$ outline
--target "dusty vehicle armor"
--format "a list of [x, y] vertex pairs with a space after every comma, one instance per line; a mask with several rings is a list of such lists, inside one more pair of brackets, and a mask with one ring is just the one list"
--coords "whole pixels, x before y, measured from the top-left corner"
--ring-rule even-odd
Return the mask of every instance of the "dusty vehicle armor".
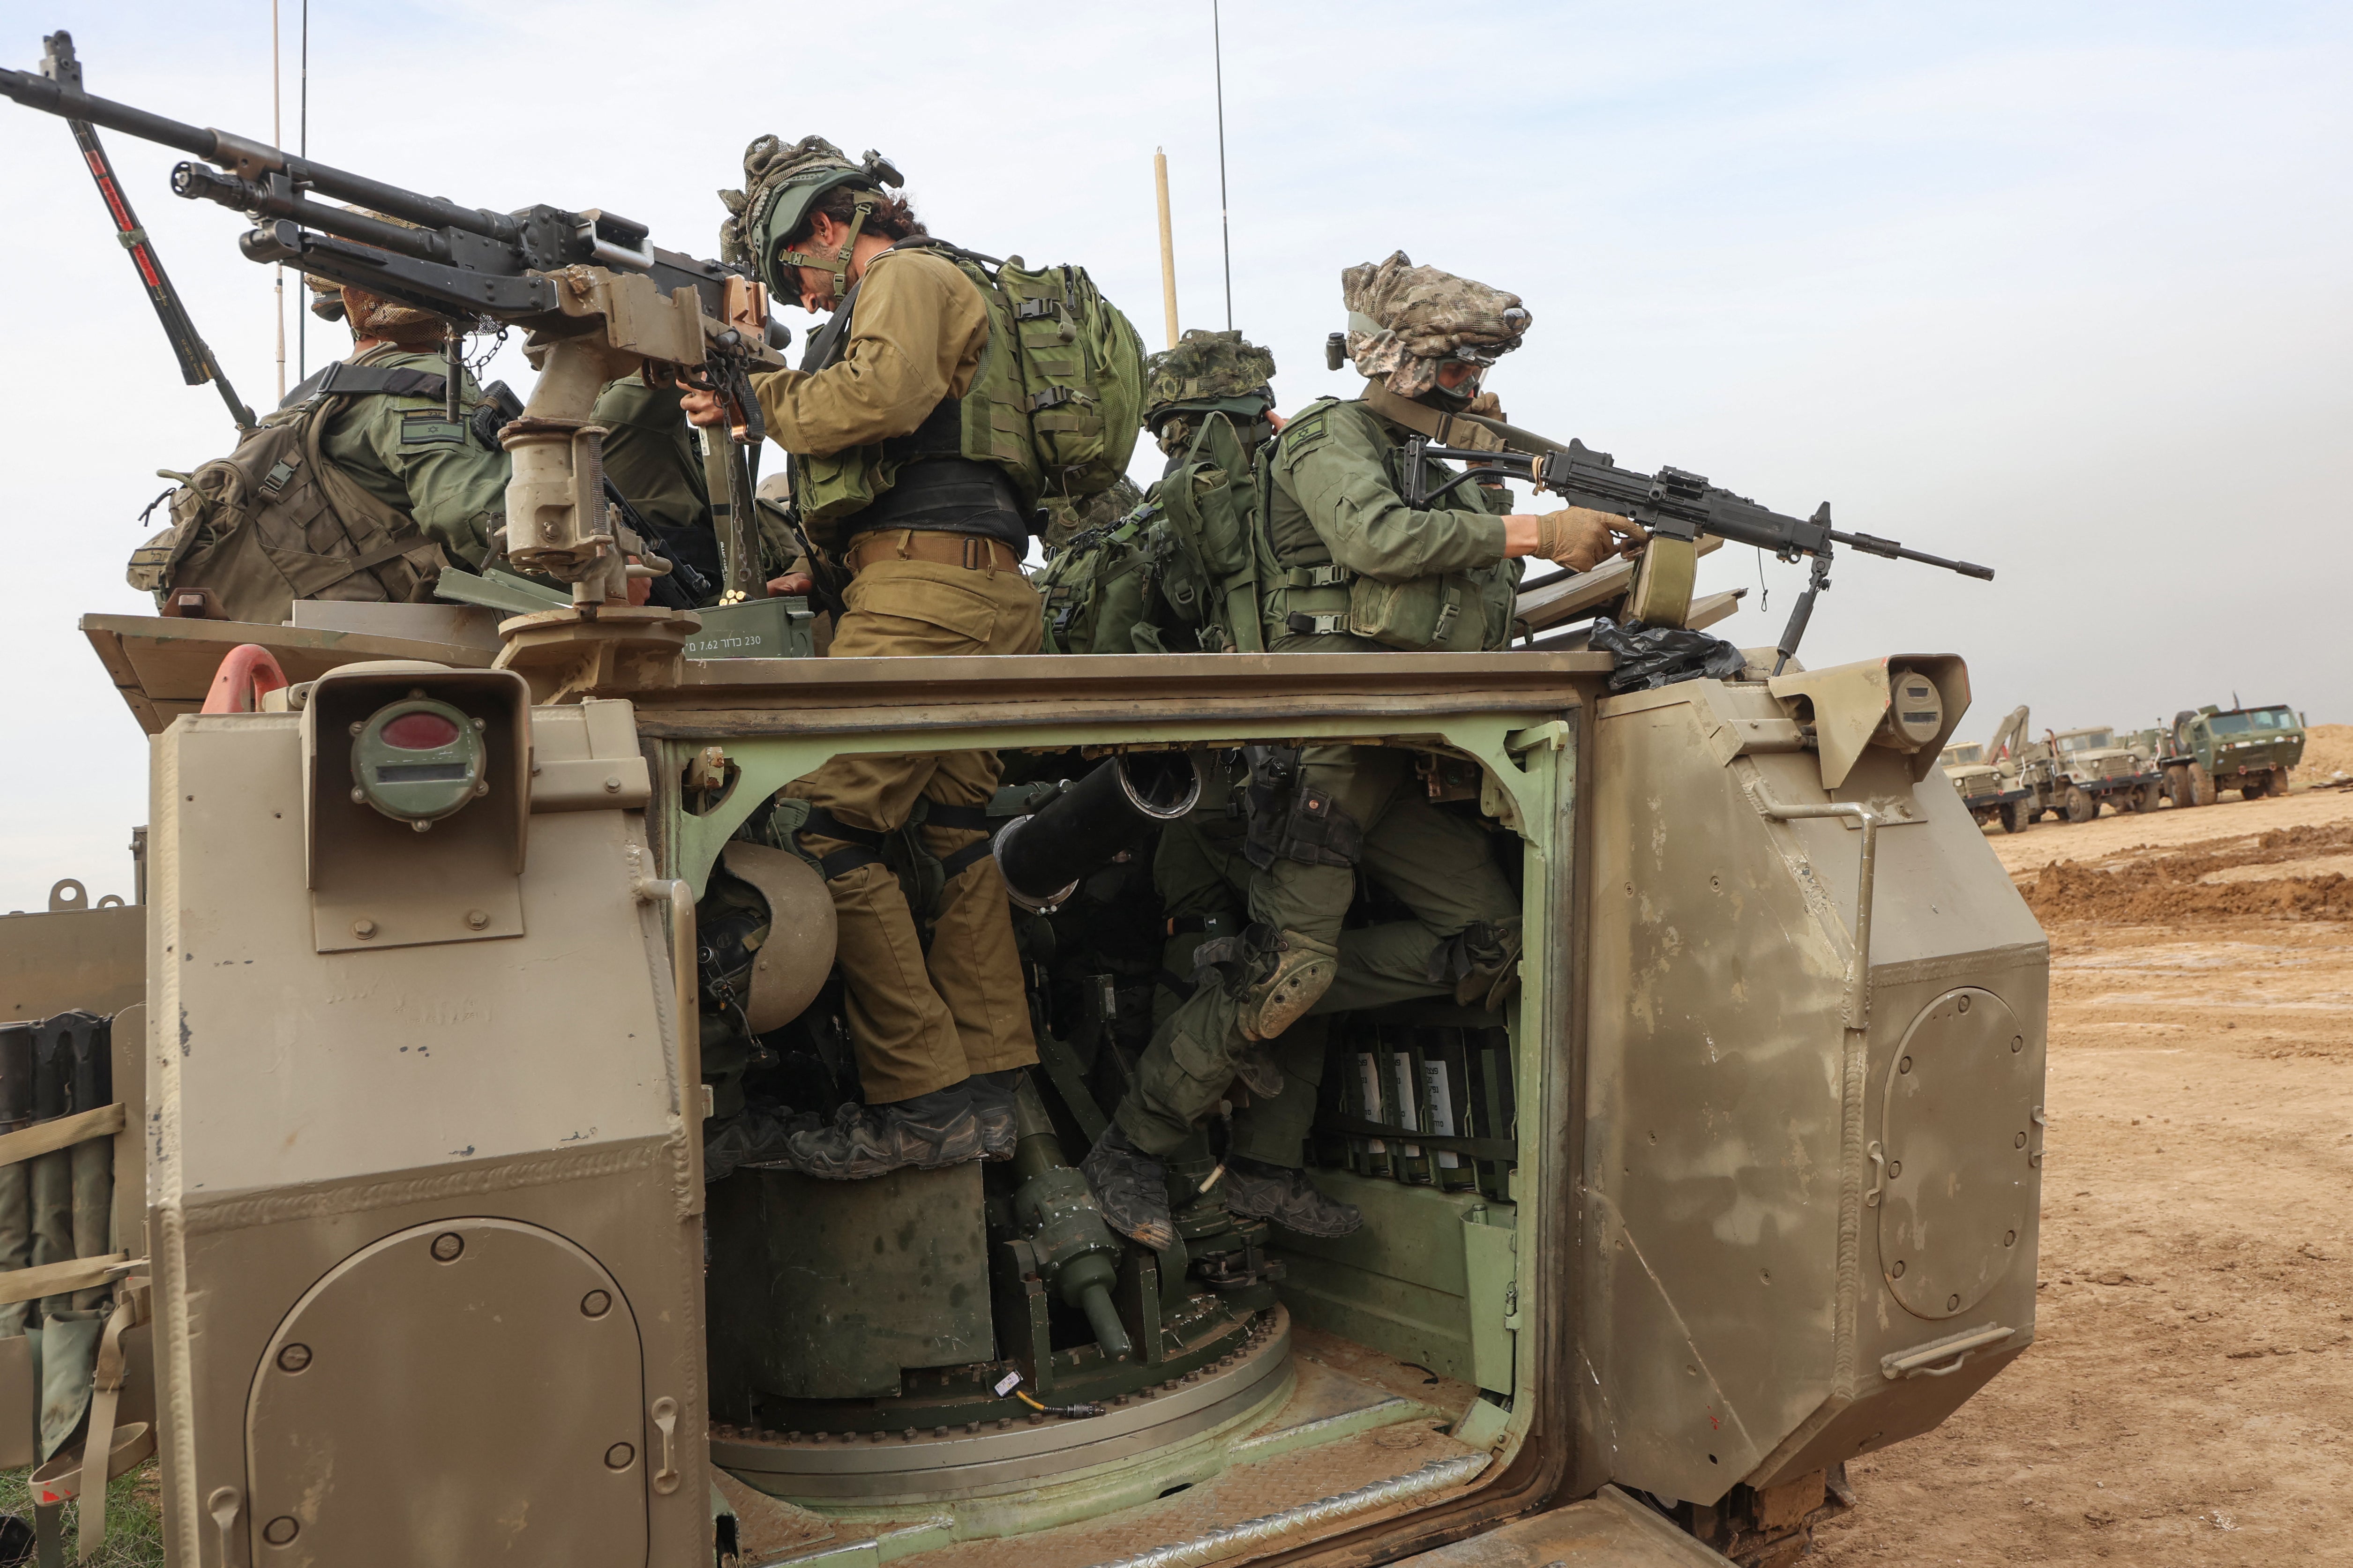
[[[668, 295], [627, 268], [644, 233], [608, 215], [533, 231], [576, 237], [601, 259], [528, 296], [541, 386], [510, 437], [533, 569], [572, 584], [569, 603], [510, 606], [301, 604], [290, 626], [92, 615], [81, 624], [153, 748], [142, 906], [0, 921], [0, 965], [35, 1054], [0, 1175], [86, 1146], [111, 1155], [37, 1247], [0, 1182], [0, 1297], [43, 1304], [42, 1349], [0, 1336], [0, 1430], [15, 1464], [46, 1459], [47, 1529], [82, 1456], [160, 1457], [166, 1561], [176, 1565], [1785, 1563], [1845, 1506], [1844, 1464], [1935, 1426], [2033, 1342], [2048, 948], [1956, 794], [1929, 776], [1970, 700], [1962, 661], [1895, 656], [1809, 671], [1789, 657], [1801, 624], [1725, 677], [1610, 692], [1615, 658], [1558, 637], [1503, 654], [816, 658], [698, 657], [694, 613], [626, 605], [586, 392], [631, 360], [707, 368], [756, 342], [765, 303], [667, 251]], [[1203, 807], [1233, 753], [1341, 740], [1411, 752], [1431, 797], [1475, 825], [1521, 900], [1525, 957], [1500, 1012], [1430, 1000], [1335, 1010], [1308, 1156], [1315, 1182], [1366, 1214], [1356, 1233], [1309, 1241], [1236, 1217], [1215, 1127], [1168, 1163], [1176, 1244], [1160, 1252], [1110, 1236], [1072, 1169], [1150, 1033], [1153, 978], [1122, 942], [1166, 929], [1147, 876], [1157, 826]], [[1012, 779], [998, 850], [1092, 861], [1020, 917], [1041, 1060], [1021, 1092], [1014, 1157], [869, 1180], [815, 1182], [755, 1162], [706, 1182], [706, 1131], [760, 1109], [826, 1116], [858, 1094], [817, 872], [777, 845], [778, 790], [837, 755], [994, 749]], [[1631, 563], [1523, 594], [1522, 618], [1540, 626], [1624, 606]], [[111, 1085], [41, 1094], [111, 1017]], [[1640, 589], [1655, 624], [1717, 617], [1663, 567]], [[338, 262], [290, 219], [248, 251]]]

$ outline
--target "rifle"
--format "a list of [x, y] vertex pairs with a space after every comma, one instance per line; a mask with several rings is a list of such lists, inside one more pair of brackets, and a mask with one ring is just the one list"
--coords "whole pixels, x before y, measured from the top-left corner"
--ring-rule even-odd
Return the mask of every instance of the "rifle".
[[[1883, 558], [1908, 560], [1989, 582], [1993, 569], [1911, 550], [1890, 539], [1831, 529], [1830, 504], [1825, 500], [1810, 519], [1781, 514], [1711, 483], [1701, 475], [1666, 466], [1652, 475], [1619, 468], [1610, 455], [1594, 451], [1574, 438], [1565, 444], [1473, 415], [1457, 418], [1483, 427], [1508, 445], [1501, 451], [1436, 445], [1419, 434], [1407, 440], [1403, 500], [1419, 510], [1463, 483], [1501, 475], [1518, 478], [1574, 505], [1625, 515], [1657, 539], [1693, 542], [1700, 532], [1771, 551], [1785, 563], [1811, 555], [1810, 575], [1778, 645], [1777, 675], [1798, 647], [1820, 593], [1830, 585], [1829, 570], [1836, 544]], [[1461, 460], [1476, 466], [1435, 485], [1428, 483], [1423, 458]]]
[[[131, 258], [178, 361], [185, 384], [194, 386], [211, 381], [215, 385], [241, 433], [256, 427], [253, 411], [240, 400], [191, 319], [124, 194], [93, 125], [85, 120], [69, 118], [69, 123], [122, 245]], [[81, 68], [69, 34], [62, 30], [44, 37], [43, 76], [79, 91], [81, 86]]]
[[[84, 92], [69, 81], [0, 68], [0, 94], [29, 108], [190, 153], [171, 174], [174, 195], [226, 205], [258, 220], [238, 245], [258, 264], [279, 263], [445, 317], [456, 331], [492, 322], [528, 330], [526, 353], [542, 374], [524, 412], [500, 433], [512, 458], [507, 552], [518, 568], [574, 583], [575, 606], [626, 598], [626, 571], [614, 546], [602, 482], [601, 434], [588, 419], [597, 391], [609, 380], [643, 370], [650, 384], [675, 378], [721, 396], [733, 443], [755, 448], [765, 434], [749, 377], [754, 371], [782, 368], [789, 331], [769, 317], [765, 287], [739, 268], [654, 247], [648, 227], [598, 208], [574, 212], [542, 205], [510, 213], [469, 207], [302, 157], [227, 132], [195, 126]], [[731, 517], [751, 516], [747, 464], [733, 460], [723, 467]], [[730, 581], [757, 576], [757, 558], [726, 563]], [[354, 204], [401, 222], [315, 199], [322, 195]]]

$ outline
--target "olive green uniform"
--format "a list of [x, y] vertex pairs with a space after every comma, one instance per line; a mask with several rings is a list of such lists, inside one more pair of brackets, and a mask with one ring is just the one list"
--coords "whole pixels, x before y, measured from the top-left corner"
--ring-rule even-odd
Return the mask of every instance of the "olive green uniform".
[[[470, 374], [460, 386], [460, 420], [450, 424], [443, 397], [387, 395], [351, 397], [324, 416], [320, 454], [384, 504], [412, 518], [418, 530], [451, 557], [477, 569], [494, 548], [493, 535], [503, 526], [509, 461], [504, 450], [484, 445], [470, 428], [470, 416], [482, 397]], [[387, 345], [353, 357], [352, 363], [386, 369], [411, 369], [438, 376], [447, 374], [447, 362], [440, 353], [412, 352]]]
[[[1281, 932], [1296, 952], [1329, 957], [1316, 1011], [1368, 1005], [1440, 991], [1446, 949], [1479, 928], [1510, 925], [1519, 908], [1478, 828], [1430, 804], [1403, 749], [1314, 745], [1300, 753], [1294, 800], [1317, 793], [1356, 826], [1362, 846], [1353, 853], [1275, 852], [1250, 868], [1246, 910], [1252, 923]], [[1280, 577], [1264, 597], [1268, 646], [1276, 652], [1386, 651], [1385, 645], [1336, 629], [1349, 611], [1349, 575], [1389, 584], [1452, 580], [1500, 647], [1518, 569], [1504, 557], [1504, 524], [1483, 493], [1449, 492], [1451, 507], [1415, 511], [1398, 494], [1404, 434], [1357, 402], [1314, 405], [1287, 427], [1275, 451], [1266, 534]], [[1117, 1120], [1135, 1147], [1154, 1155], [1172, 1151], [1224, 1098], [1246, 1041], [1251, 996], [1208, 977], [1158, 1030]], [[1321, 1070], [1320, 1038], [1294, 1025], [1270, 1043], [1287, 1087], [1236, 1121], [1236, 1152], [1271, 1164], [1297, 1167]], [[1171, 905], [1210, 900], [1202, 868], [1230, 879], [1235, 846], [1209, 830], [1163, 836]], [[1358, 865], [1416, 917], [1342, 934]]]
[[[925, 850], [950, 864], [988, 837], [977, 822], [1002, 772], [995, 752], [843, 754], [786, 790], [821, 812], [798, 842], [825, 863], [839, 924], [848, 1013], [868, 1101], [903, 1101], [986, 1072], [1033, 1064], [1037, 1054], [1003, 882], [994, 861], [984, 854], [957, 868], [941, 893], [927, 952], [897, 876], [873, 853], [873, 837], [904, 826], [920, 798], [957, 822], [918, 828]], [[795, 455], [833, 455], [908, 436], [971, 387], [989, 337], [986, 305], [976, 285], [945, 258], [912, 249], [876, 256], [860, 283], [847, 343], [837, 361], [814, 372], [781, 371], [754, 381], [770, 437]], [[828, 658], [1035, 653], [1041, 635], [1037, 597], [1006, 543], [984, 530], [963, 532], [929, 519], [877, 531], [854, 510], [836, 523], [853, 577]]]

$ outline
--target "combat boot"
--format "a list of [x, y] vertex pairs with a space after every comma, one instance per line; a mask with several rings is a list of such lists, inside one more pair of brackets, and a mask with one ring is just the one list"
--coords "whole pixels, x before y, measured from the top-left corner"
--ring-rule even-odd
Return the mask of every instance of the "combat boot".
[[997, 1123], [1001, 1157], [1009, 1157], [1012, 1135], [1009, 1092], [1002, 1095], [1007, 1108], [999, 1117], [992, 1101], [984, 1112], [984, 1094], [970, 1079], [903, 1100], [871, 1106], [844, 1105], [830, 1124], [797, 1130], [786, 1143], [791, 1167], [811, 1176], [830, 1180], [864, 1180], [902, 1169], [940, 1169], [989, 1157], [987, 1126]]
[[1176, 1236], [1168, 1201], [1166, 1170], [1161, 1161], [1137, 1148], [1115, 1122], [1106, 1128], [1080, 1165], [1103, 1216], [1115, 1231], [1163, 1253], [1174, 1246]]
[[1265, 1220], [1303, 1236], [1331, 1239], [1353, 1234], [1364, 1222], [1358, 1207], [1334, 1200], [1316, 1188], [1303, 1171], [1272, 1165], [1237, 1155], [1226, 1161], [1225, 1205], [1232, 1214]]
[[1252, 1038], [1247, 1042], [1235, 1065], [1235, 1076], [1254, 1097], [1269, 1100], [1281, 1094], [1286, 1082], [1285, 1076], [1262, 1042]]

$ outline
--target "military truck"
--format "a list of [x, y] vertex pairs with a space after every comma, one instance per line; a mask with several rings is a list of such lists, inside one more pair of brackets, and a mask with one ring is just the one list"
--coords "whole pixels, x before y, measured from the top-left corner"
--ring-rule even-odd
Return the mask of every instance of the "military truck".
[[[1950, 789], [1924, 784], [1970, 700], [1960, 658], [1906, 654], [1811, 671], [1792, 658], [1832, 537], [1781, 646], [1641, 686], [1609, 651], [895, 658], [728, 658], [694, 612], [627, 602], [653, 561], [627, 561], [605, 497], [592, 394], [623, 367], [732, 384], [761, 341], [765, 300], [611, 216], [536, 209], [512, 224], [0, 71], [9, 95], [223, 159], [267, 188], [196, 165], [182, 184], [286, 214], [245, 248], [435, 302], [487, 300], [529, 331], [540, 383], [512, 426], [512, 560], [571, 587], [553, 608], [302, 602], [288, 625], [92, 615], [81, 626], [152, 743], [142, 940], [74, 947], [69, 910], [0, 920], [16, 959], [31, 1068], [1, 1038], [0, 1240], [0, 1304], [39, 1302], [0, 1343], [0, 1436], [29, 1451], [43, 1554], [79, 1491], [84, 1553], [102, 1543], [100, 1476], [158, 1457], [165, 1561], [175, 1568], [509, 1561], [591, 1565], [1375, 1563], [1783, 1564], [1852, 1496], [1847, 1462], [1934, 1427], [2034, 1341], [2049, 945]], [[1111, 1234], [1071, 1163], [1127, 1085], [1150, 1015], [1130, 965], [1166, 931], [1146, 875], [1154, 835], [1229, 791], [1240, 752], [1337, 741], [1409, 751], [1433, 800], [1473, 824], [1523, 902], [1520, 986], [1488, 1007], [1329, 994], [1319, 1106], [1302, 1155], [1367, 1222], [1346, 1238], [1306, 1240], [1228, 1211], [1217, 1122], [1168, 1163], [1176, 1239], [1155, 1250]], [[1015, 899], [1040, 1060], [1022, 1087], [1013, 1158], [829, 1184], [742, 1154], [746, 1117], [828, 1117], [860, 1102], [825, 885], [779, 826], [783, 787], [838, 755], [984, 747], [1008, 760], [996, 852]], [[1655, 534], [1638, 570], [1535, 592], [1631, 599], [1657, 629], [1692, 620], [1690, 531]], [[325, 243], [298, 187], [416, 213], [437, 226]], [[750, 500], [723, 433], [712, 493]], [[765, 604], [732, 522], [726, 570]], [[1681, 506], [1704, 480], [1624, 481]], [[1575, 472], [1611, 467], [1574, 445], [1555, 454]], [[925, 864], [897, 860], [920, 909]]]
[[2174, 805], [2211, 805], [2224, 789], [2235, 789], [2248, 801], [2287, 793], [2293, 768], [2302, 760], [2306, 731], [2301, 715], [2283, 705], [2222, 710], [2211, 704], [2179, 712], [2163, 734], [2163, 747], [2158, 758], [2166, 794]]
[[2073, 824], [2096, 818], [2104, 805], [2118, 811], [2156, 811], [2163, 803], [2162, 779], [2152, 758], [2118, 742], [2111, 727], [2094, 727], [2053, 733], [2021, 748], [2019, 777], [2028, 790], [2029, 821], [2047, 813], [2057, 813]]
[[1939, 756], [1943, 770], [1974, 818], [1982, 826], [1999, 820], [2006, 833], [2024, 832], [2032, 821], [2027, 804], [2032, 793], [2010, 762], [2010, 750], [2027, 721], [2028, 709], [2021, 707], [2014, 710], [1984, 746], [1974, 743], [1947, 746]]

